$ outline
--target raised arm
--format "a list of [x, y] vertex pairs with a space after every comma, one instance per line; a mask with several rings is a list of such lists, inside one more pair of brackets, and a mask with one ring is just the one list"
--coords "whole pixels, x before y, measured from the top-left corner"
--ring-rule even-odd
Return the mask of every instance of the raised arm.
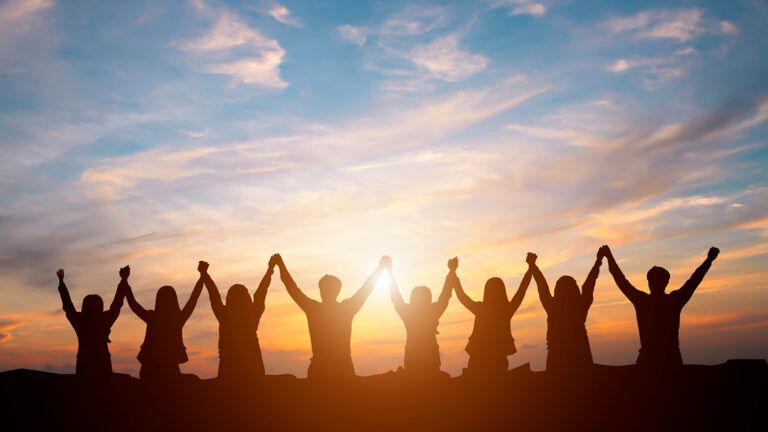
[[274, 268], [277, 262], [277, 255], [272, 255], [269, 260], [268, 264], [268, 268], [261, 280], [260, 283], [253, 296], [254, 305], [260, 308], [264, 308], [265, 301], [269, 286], [271, 282], [271, 278], [274, 272]]
[[344, 301], [356, 313], [361, 308], [368, 297], [371, 293], [377, 282], [379, 277], [383, 272], [387, 271], [391, 273], [392, 264], [391, 259], [387, 256], [383, 256], [380, 261], [378, 268], [369, 276], [361, 287], [348, 299]]
[[146, 323], [150, 320], [150, 313], [139, 304], [136, 300], [129, 284], [128, 285], [127, 281], [123, 287], [125, 298], [127, 301], [130, 308], [140, 319]]
[[475, 315], [478, 311], [478, 303], [470, 298], [464, 291], [459, 278], [456, 272], [452, 272], [454, 273], [450, 274], [452, 281], [451, 281], [457, 296], [461, 304], [471, 312]]
[[600, 247], [597, 253], [596, 260], [587, 276], [587, 277], [582, 286], [582, 297], [584, 304], [587, 308], [592, 304], [594, 296], [594, 290], [597, 278], [598, 278], [601, 265], [604, 254], [604, 250]]
[[117, 320], [124, 302], [125, 292], [125, 286], [128, 285], [128, 278], [130, 274], [130, 266], [125, 266], [119, 270], [120, 281], [118, 285], [112, 302], [109, 309], [107, 310], [105, 314], [108, 325], [111, 326]]
[[434, 309], [437, 316], [442, 316], [448, 306], [451, 295], [452, 295], [453, 285], [456, 278], [456, 271], [458, 267], [458, 258], [454, 257], [448, 261], [447, 265], [449, 270], [448, 274], [446, 276], [442, 290], [437, 300], [434, 304]]
[[603, 256], [607, 257], [610, 272], [615, 282], [619, 288], [630, 301], [634, 303], [641, 295], [641, 291], [637, 290], [626, 278], [620, 269], [610, 249], [607, 245], [601, 247]]
[[276, 254], [276, 264], [280, 272], [280, 277], [285, 286], [287, 291], [290, 296], [303, 311], [314, 301], [304, 294], [297, 285], [288, 271], [286, 266], [280, 254]]
[[526, 261], [529, 265], [529, 269], [537, 285], [538, 294], [543, 307], [548, 314], [550, 312], [553, 302], [553, 298], [547, 282], [543, 274], [536, 264], [537, 255], [533, 253], [528, 253]]
[[405, 303], [395, 279], [391, 273], [390, 275], [390, 297], [396, 311], [401, 317], [405, 307]]
[[689, 301], [695, 291], [702, 281], [712, 264], [719, 254], [719, 249], [713, 246], [709, 251], [706, 259], [695, 271], [692, 275], [684, 284], [681, 288], [672, 293], [678, 297], [683, 305]]
[[56, 272], [59, 281], [58, 285], [58, 289], [61, 299], [62, 303], [62, 307], [68, 320], [71, 322], [77, 318], [77, 312], [73, 303], [70, 296], [68, 289], [64, 282], [64, 269], [60, 269]]
[[520, 283], [518, 289], [512, 298], [509, 304], [509, 311], [511, 315], [515, 313], [520, 306], [524, 298], [532, 277], [532, 271], [529, 265], [529, 267]]
[[214, 316], [220, 321], [223, 315], [224, 305], [221, 298], [220, 293], [215, 283], [212, 278], [208, 272], [208, 268], [206, 266], [205, 272], [201, 274], [203, 278], [203, 281], [209, 296], [209, 299]]
[[203, 261], [199, 261], [198, 268], [200, 275], [199, 279], [196, 283], [190, 296], [182, 310], [182, 322], [186, 322], [194, 311], [195, 307], [203, 288], [205, 279], [204, 274], [207, 273], [208, 263]]

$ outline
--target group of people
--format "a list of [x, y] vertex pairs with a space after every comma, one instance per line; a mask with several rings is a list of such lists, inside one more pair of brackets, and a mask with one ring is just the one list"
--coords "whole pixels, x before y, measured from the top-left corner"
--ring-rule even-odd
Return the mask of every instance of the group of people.
[[83, 299], [81, 311], [76, 310], [64, 281], [64, 270], [58, 270], [59, 290], [65, 312], [78, 337], [76, 374], [99, 379], [113, 372], [108, 347], [110, 331], [126, 299], [131, 309], [146, 325], [146, 333], [137, 358], [141, 364], [140, 379], [148, 381], [168, 380], [180, 375], [179, 365], [188, 360], [182, 334], [183, 327], [192, 314], [203, 289], [207, 289], [212, 309], [219, 324], [219, 379], [254, 381], [266, 374], [257, 333], [271, 279], [276, 266], [289, 295], [307, 316], [312, 352], [308, 373], [309, 379], [344, 379], [355, 375], [350, 346], [353, 318], [361, 308], [383, 274], [387, 274], [392, 302], [407, 331], [403, 370], [416, 377], [440, 374], [440, 356], [437, 338], [439, 321], [454, 291], [459, 300], [474, 316], [474, 326], [466, 348], [470, 358], [464, 374], [468, 376], [495, 376], [508, 370], [508, 356], [517, 352], [509, 323], [523, 300], [531, 280], [535, 281], [541, 303], [547, 315], [547, 370], [557, 373], [582, 371], [593, 363], [586, 325], [587, 314], [593, 301], [594, 288], [604, 258], [616, 284], [635, 307], [641, 344], [637, 365], [648, 370], [666, 370], [682, 365], [678, 336], [681, 311], [703, 279], [719, 252], [717, 248], [711, 248], [706, 259], [680, 289], [665, 294], [670, 275], [663, 267], [652, 267], [647, 274], [649, 293], [638, 290], [625, 278], [608, 246], [602, 246], [581, 288], [572, 276], [563, 276], [558, 279], [552, 294], [546, 279], [536, 264], [537, 256], [528, 252], [526, 259], [528, 268], [515, 294], [509, 300], [503, 279], [493, 276], [485, 284], [482, 302], [473, 300], [466, 293], [457, 274], [458, 258], [448, 260], [448, 271], [441, 293], [434, 302], [429, 287], [419, 286], [412, 289], [408, 304], [403, 298], [392, 274], [392, 263], [389, 257], [382, 257], [378, 267], [352, 296], [342, 301], [338, 300], [342, 284], [336, 276], [326, 275], [319, 280], [320, 301], [310, 298], [298, 287], [279, 253], [270, 257], [267, 270], [251, 299], [246, 287], [240, 284], [232, 285], [223, 301], [206, 262], [198, 263], [199, 278], [187, 302], [181, 307], [174, 287], [164, 286], [157, 291], [154, 309], [145, 309], [135, 298], [129, 283], [130, 269], [127, 265], [119, 270], [120, 280], [113, 301], [106, 312], [100, 295], [88, 295]]

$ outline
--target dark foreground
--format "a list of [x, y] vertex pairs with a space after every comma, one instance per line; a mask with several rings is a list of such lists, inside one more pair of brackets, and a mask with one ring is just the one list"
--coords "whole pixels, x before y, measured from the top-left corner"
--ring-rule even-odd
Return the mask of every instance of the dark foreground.
[[499, 379], [483, 382], [446, 377], [429, 382], [417, 382], [399, 373], [357, 378], [351, 382], [320, 385], [290, 376], [268, 376], [262, 384], [230, 386], [213, 380], [199, 380], [191, 376], [176, 385], [150, 388], [125, 375], [115, 375], [111, 382], [96, 385], [81, 382], [78, 377], [26, 370], [0, 372], [0, 405], [4, 430], [309, 430], [349, 431], [384, 430], [706, 430], [718, 429], [768, 430], [768, 363], [764, 360], [743, 360], [712, 366], [687, 366], [679, 373], [662, 378], [642, 375], [632, 366], [614, 367], [598, 366], [588, 375], [563, 380], [545, 373], [519, 368]]

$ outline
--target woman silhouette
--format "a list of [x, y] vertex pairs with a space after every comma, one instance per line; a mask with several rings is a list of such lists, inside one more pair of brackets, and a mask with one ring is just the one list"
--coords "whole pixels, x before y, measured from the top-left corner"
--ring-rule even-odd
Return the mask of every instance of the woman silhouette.
[[218, 377], [224, 379], [233, 379], [249, 381], [265, 376], [265, 370], [257, 334], [260, 319], [265, 309], [265, 300], [267, 292], [276, 263], [274, 254], [269, 260], [268, 268], [251, 300], [246, 287], [237, 283], [228, 290], [225, 304], [223, 303], [217, 287], [206, 270], [202, 274], [209, 296], [213, 312], [219, 323], [219, 358]]
[[547, 313], [547, 339], [548, 351], [546, 369], [550, 371], [566, 371], [583, 369], [593, 364], [590, 346], [585, 324], [588, 312], [593, 300], [593, 294], [603, 257], [601, 248], [595, 262], [584, 283], [581, 292], [575, 279], [570, 276], [562, 276], [557, 280], [553, 297], [543, 275], [536, 265], [536, 254], [529, 253], [527, 259], [537, 285], [540, 299], [543, 307]]
[[436, 338], [439, 319], [446, 310], [451, 294], [452, 286], [455, 279], [455, 271], [458, 265], [458, 259], [454, 258], [448, 261], [449, 272], [445, 280], [443, 288], [437, 302], [432, 303], [432, 292], [425, 286], [416, 286], [411, 292], [410, 303], [405, 303], [393, 276], [391, 276], [391, 299], [398, 314], [401, 318], [406, 328], [407, 335], [404, 359], [404, 368], [406, 372], [419, 375], [434, 374], [440, 371], [440, 361], [439, 346]]
[[497, 277], [491, 278], [485, 283], [483, 302], [473, 301], [464, 291], [457, 275], [454, 282], [456, 293], [459, 300], [467, 309], [475, 315], [474, 327], [465, 350], [469, 355], [469, 361], [464, 373], [468, 375], [495, 375], [506, 372], [508, 368], [508, 361], [507, 356], [514, 354], [516, 349], [511, 332], [510, 320], [521, 304], [531, 279], [530, 267], [523, 278], [517, 291], [511, 301], [507, 300], [506, 288], [503, 281]]
[[170, 286], [163, 286], [157, 291], [154, 311], [145, 309], [135, 299], [130, 286], [126, 285], [126, 297], [131, 310], [142, 320], [147, 324], [144, 341], [137, 357], [141, 364], [140, 373], [140, 379], [148, 381], [156, 381], [178, 377], [180, 373], [179, 365], [188, 361], [186, 349], [183, 343], [182, 328], [193, 312], [203, 287], [203, 274], [207, 270], [208, 264], [200, 260], [198, 270], [201, 275], [183, 309], [179, 307], [176, 291]]
[[121, 279], [110, 307], [107, 311], [103, 311], [103, 299], [98, 295], [93, 294], [85, 296], [82, 303], [81, 312], [77, 312], [71, 298], [67, 287], [64, 281], [64, 269], [59, 269], [56, 273], [59, 280], [58, 290], [62, 301], [63, 309], [68, 320], [76, 332], [78, 343], [76, 370], [76, 375], [92, 378], [102, 378], [112, 373], [111, 357], [108, 346], [111, 327], [118, 317], [123, 304], [124, 288], [127, 284], [127, 279], [131, 271], [127, 266], [119, 270]]

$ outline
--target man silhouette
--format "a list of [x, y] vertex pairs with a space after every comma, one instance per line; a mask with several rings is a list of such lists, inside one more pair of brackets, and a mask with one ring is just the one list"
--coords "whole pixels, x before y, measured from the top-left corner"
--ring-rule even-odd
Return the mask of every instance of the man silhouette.
[[308, 379], [349, 378], [355, 375], [350, 346], [352, 320], [372, 291], [380, 274], [391, 269], [391, 261], [389, 257], [383, 256], [376, 271], [370, 275], [361, 288], [349, 298], [340, 302], [337, 299], [342, 285], [339, 279], [331, 275], [324, 275], [319, 282], [319, 286], [321, 301], [319, 302], [308, 297], [301, 291], [289, 273], [281, 256], [276, 254], [276, 264], [280, 271], [280, 276], [290, 296], [306, 314], [312, 349], [312, 356], [308, 370]]
[[636, 363], [641, 368], [659, 370], [683, 365], [679, 344], [679, 333], [680, 315], [683, 308], [690, 299], [719, 253], [719, 249], [713, 247], [709, 249], [708, 256], [681, 288], [668, 294], [664, 292], [669, 282], [670, 274], [666, 269], [654, 266], [647, 273], [650, 294], [638, 290], [627, 280], [617, 264], [609, 247], [605, 245], [601, 248], [602, 254], [607, 258], [610, 272], [619, 288], [635, 307], [640, 336], [641, 346]]

